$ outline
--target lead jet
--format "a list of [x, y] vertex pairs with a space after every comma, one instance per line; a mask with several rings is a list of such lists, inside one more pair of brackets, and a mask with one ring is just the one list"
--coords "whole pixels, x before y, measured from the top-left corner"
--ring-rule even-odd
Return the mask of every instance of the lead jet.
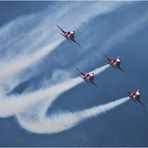
[[67, 40], [72, 41], [78, 45], [80, 46], [80, 44], [76, 41], [74, 37], [75, 37], [75, 31], [65, 31], [60, 27], [57, 25], [57, 26], [62, 32], [63, 33], [59, 33], [64, 36]]
[[116, 69], [116, 68], [125, 73], [127, 73], [119, 66], [121, 65], [121, 61], [119, 57], [118, 57], [115, 59], [111, 59], [104, 54], [102, 55], [107, 59], [107, 63], [115, 69]]
[[89, 84], [93, 84], [95, 86], [99, 88], [99, 86], [94, 82], [94, 78], [95, 74], [93, 73], [83, 73], [80, 69], [76, 68], [76, 70], [80, 73], [80, 77], [84, 80]]
[[141, 94], [140, 94], [139, 90], [131, 92], [127, 90], [128, 95], [130, 99], [134, 101], [136, 104], [137, 102], [143, 105], [144, 106], [146, 105], [142, 103], [140, 99]]

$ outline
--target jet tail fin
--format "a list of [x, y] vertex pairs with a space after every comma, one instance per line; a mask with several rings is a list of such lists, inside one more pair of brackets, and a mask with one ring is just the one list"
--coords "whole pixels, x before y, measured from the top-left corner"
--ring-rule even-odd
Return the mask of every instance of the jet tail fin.
[[136, 92], [139, 92], [139, 90], [138, 88]]

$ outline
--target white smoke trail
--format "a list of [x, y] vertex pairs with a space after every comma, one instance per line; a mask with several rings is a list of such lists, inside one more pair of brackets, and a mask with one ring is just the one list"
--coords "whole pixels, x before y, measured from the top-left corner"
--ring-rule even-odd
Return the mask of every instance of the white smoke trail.
[[41, 49], [33, 54], [29, 56], [22, 56], [17, 59], [13, 60], [11, 60], [7, 63], [2, 63], [0, 66], [1, 71], [0, 75], [0, 79], [2, 79], [13, 76], [17, 74], [26, 68], [27, 68], [32, 65], [36, 63], [48, 54], [60, 44], [64, 39], [62, 38], [58, 40]]
[[[33, 132], [36, 132], [37, 129], [37, 133], [52, 133], [61, 131], [65, 130], [61, 124], [59, 126], [58, 123], [59, 124], [58, 120], [59, 122], [58, 118], [59, 116], [57, 116], [57, 118], [54, 116], [53, 116], [50, 118], [45, 118], [44, 120], [34, 123], [34, 122], [32, 123], [30, 118], [27, 119], [22, 116], [22, 114], [19, 114], [17, 117], [19, 116], [18, 120], [23, 126], [24, 127], [28, 130]], [[79, 123], [79, 120], [76, 120], [76, 123], [75, 120], [74, 121], [75, 124], [72, 123], [68, 120], [68, 117], [71, 117], [71, 113], [67, 113], [69, 114], [66, 114], [67, 118], [66, 119], [64, 118], [65, 116], [65, 114], [62, 115], [60, 114], [60, 120], [62, 123], [69, 128], [73, 127], [74, 125]], [[51, 129], [51, 132], [45, 132], [48, 130], [42, 128], [44, 128], [44, 127], [42, 126], [44, 126]], [[66, 123], [66, 125], [64, 124], [67, 122], [68, 123], [69, 123], [69, 121], [72, 126], [68, 126]], [[60, 127], [61, 127], [61, 129], [59, 128], [57, 131], [56, 127], [55, 127], [56, 125], [57, 122], [57, 127]], [[52, 131], [51, 127], [52, 129], [54, 126], [55, 128], [54, 127], [55, 130], [56, 131]], [[93, 110], [91, 113], [89, 112], [86, 113], [90, 114], [88, 113], [92, 114], [93, 112]], [[72, 114], [72, 119], [74, 119], [75, 119], [75, 115], [74, 118]], [[66, 121], [66, 122], [65, 122], [62, 122], [65, 119]], [[52, 122], [51, 121], [55, 121], [52, 125]], [[44, 122], [47, 124], [49, 125], [45, 125]], [[50, 126], [48, 123], [50, 123], [51, 122]], [[94, 111], [96, 109], [95, 107]], [[88, 116], [86, 117], [87, 119], [88, 117]], [[55, 120], [57, 119], [58, 121]], [[39, 132], [38, 130], [39, 127]], [[84, 115], [83, 113], [82, 115]], [[83, 117], [85, 118], [85, 116]], [[29, 123], [29, 127], [28, 125]], [[31, 130], [30, 128], [31, 126]], [[53, 120], [50, 120], [51, 119]], [[48, 122], [45, 122], [46, 121]], [[35, 127], [34, 126], [35, 124]], [[52, 126], [53, 124], [53, 127]], [[35, 128], [35, 131], [34, 130]]]
[[[0, 117], [7, 117], [16, 114], [16, 113], [25, 111], [25, 110], [28, 106], [33, 105], [33, 104], [46, 99], [48, 98], [49, 104], [47, 105], [49, 105], [59, 96], [70, 89], [83, 82], [82, 78], [78, 77], [77, 77], [69, 80], [60, 84], [55, 85], [52, 87], [44, 89], [39, 90], [35, 92], [33, 92], [26, 94], [18, 96], [12, 96], [8, 97], [4, 96], [1, 96], [0, 101]], [[99, 74], [106, 70], [109, 66], [110, 65], [106, 65], [101, 67], [93, 71], [95, 74]]]
[[[16, 55], [19, 53], [27, 52], [27, 51], [29, 47], [30, 51], [34, 50], [33, 45], [35, 48], [34, 43], [39, 43], [44, 40], [48, 40], [48, 43], [51, 38], [51, 33], [52, 35], [52, 39], [55, 39], [59, 34], [55, 34], [55, 32], [57, 32], [56, 24], [53, 23], [56, 22], [62, 22], [59, 24], [66, 24], [64, 28], [78, 28], [89, 20], [100, 14], [106, 13], [113, 10], [118, 7], [126, 3], [118, 2], [114, 3], [110, 2], [109, 3], [103, 2], [95, 2], [91, 4], [89, 6], [83, 3], [83, 5], [79, 5], [79, 3], [69, 4], [68, 4], [64, 6], [64, 10], [63, 12], [60, 8], [55, 14], [51, 14], [51, 15], [51, 19], [50, 17], [49, 16], [45, 17], [47, 12], [43, 12], [32, 15], [21, 17], [11, 22], [2, 28], [0, 30], [1, 37], [0, 39], [4, 44], [5, 48], [6, 47], [7, 40], [12, 41], [8, 38], [15, 39], [11, 37], [16, 35], [14, 33], [18, 32], [18, 29], [22, 28], [24, 22], [27, 20], [31, 23], [29, 24], [35, 24], [30, 22], [32, 20], [37, 20], [35, 22], [40, 21], [36, 18], [43, 18], [42, 23], [39, 23], [39, 25], [36, 25], [35, 29], [32, 29], [32, 31], [28, 33], [27, 32], [23, 32], [23, 37], [21, 40], [17, 41], [17, 37], [14, 42], [16, 43], [12, 42], [14, 44], [9, 43], [9, 47], [16, 49], [22, 49], [18, 52], [12, 52], [13, 50], [12, 48], [10, 53], [9, 51], [8, 54], [8, 59], [5, 60], [1, 62], [0, 68], [2, 72], [0, 74], [0, 78], [2, 81], [1, 83], [2, 91], [10, 90], [19, 83], [18, 77], [14, 83], [13, 81], [14, 79], [10, 80], [15, 75], [19, 73], [29, 66], [36, 63], [40, 59], [50, 52], [61, 43], [65, 40], [61, 36], [61, 40], [57, 40], [57, 46], [54, 47], [55, 42], [51, 44], [53, 46], [52, 50], [48, 47], [50, 44], [47, 44], [47, 49], [49, 49], [48, 53], [47, 50], [43, 47], [46, 51], [40, 51], [36, 53], [30, 55], [30, 57], [25, 55], [21, 54], [21, 56], [17, 56], [13, 59], [11, 55], [15, 53]], [[77, 13], [71, 17], [72, 13], [71, 15], [73, 9], [78, 9], [80, 13]], [[31, 71], [29, 74], [25, 75], [24, 79], [26, 80], [29, 76], [27, 75], [31, 75]], [[39, 50], [43, 46], [37, 46], [37, 50]], [[8, 78], [7, 81], [3, 81], [4, 78]], [[55, 21], [51, 21], [52, 17]], [[88, 11], [89, 8], [92, 11]], [[77, 21], [75, 21], [75, 18], [77, 18]], [[11, 86], [8, 87], [9, 83]], [[66, 16], [63, 18], [64, 14]], [[67, 24], [71, 26], [66, 26]], [[72, 23], [67, 23], [67, 22], [71, 22]], [[83, 13], [80, 12], [83, 11]], [[14, 32], [12, 31], [15, 30]]]
[[[10, 60], [10, 62], [1, 64], [0, 67], [2, 72], [1, 72], [0, 76], [2, 83], [1, 81], [1, 83], [4, 88], [4, 82], [6, 83], [6, 81], [5, 81], [3, 82], [4, 77], [5, 78], [7, 78], [7, 83], [6, 86], [12, 82], [11, 77], [12, 77], [20, 72], [29, 66], [36, 63], [38, 60], [47, 54], [47, 50], [45, 48], [45, 51], [42, 51], [42, 50], [34, 54], [33, 54], [29, 57], [25, 57], [19, 58], [16, 60]], [[92, 10], [92, 13], [88, 12], [88, 7], [84, 7], [86, 12], [87, 12], [87, 13], [83, 13], [81, 14], [86, 14], [78, 21], [79, 23], [75, 26], [82, 24], [84, 22], [86, 22], [86, 20], [92, 18], [92, 16], [96, 16], [95, 15], [104, 13], [112, 10], [118, 6], [119, 6], [123, 3], [111, 3], [107, 4], [102, 2], [103, 3], [98, 3], [96, 6], [95, 2], [93, 5], [90, 5]], [[13, 27], [11, 26], [15, 26], [16, 22], [15, 22], [7, 26], [10, 26], [6, 28], [4, 32], [2, 30], [2, 34], [6, 33], [7, 36], [7, 29], [12, 30]], [[37, 31], [33, 31], [34, 34]], [[68, 21], [69, 20], [68, 18], [70, 17], [67, 17]], [[45, 24], [44, 22], [43, 24]], [[73, 22], [72, 24], [74, 24]], [[8, 78], [9, 76], [9, 80]], [[98, 5], [99, 4], [101, 5]], [[97, 11], [98, 10], [100, 11]], [[28, 38], [28, 35], [27, 36]], [[54, 46], [54, 43], [53, 44]]]
[[[9, 50], [10, 52], [15, 50], [16, 49], [21, 49], [22, 53], [25, 49], [25, 52], [29, 50], [33, 50], [34, 45], [38, 45], [40, 42], [41, 41], [45, 40], [45, 37], [48, 41], [49, 44], [49, 39], [51, 39], [51, 37], [49, 38], [47, 38], [47, 36], [52, 29], [53, 28], [54, 28], [50, 22], [53, 22], [52, 19], [61, 19], [63, 15], [67, 14], [72, 7], [72, 5], [68, 8], [64, 10], [63, 7], [59, 7], [62, 9], [57, 9], [58, 6], [57, 5], [53, 5], [52, 8], [53, 10], [57, 10], [57, 11], [53, 13], [49, 11], [52, 10], [47, 8], [45, 10], [34, 14], [23, 16], [21, 16], [13, 20], [2, 27], [0, 29], [0, 40], [3, 44], [1, 46], [2, 50], [4, 48], [9, 49], [11, 45], [11, 50]], [[55, 41], [54, 35], [56, 34], [53, 34], [52, 37]], [[35, 48], [36, 49], [40, 48], [39, 46]]]
[[[18, 44], [18, 40], [20, 41], [21, 38], [24, 37], [25, 33], [31, 29], [36, 26], [37, 23], [40, 18], [39, 13], [35, 14], [27, 15], [19, 17], [18, 17], [10, 22], [1, 27], [0, 28], [0, 39], [1, 45], [0, 49], [2, 49], [0, 50], [8, 48], [8, 45], [9, 47], [10, 45], [12, 49], [12, 45], [16, 43]], [[20, 29], [19, 32], [18, 34], [18, 29]], [[33, 20], [35, 21], [32, 21]]]
[[[49, 9], [39, 13], [27, 16], [20, 17], [7, 24], [3, 27], [0, 30], [0, 40], [3, 44], [2, 43], [1, 47], [9, 48], [10, 45], [12, 51], [12, 47], [20, 49], [20, 48], [23, 50], [25, 46], [25, 51], [29, 49], [30, 50], [32, 49], [34, 45], [40, 45], [37, 43], [45, 42], [45, 40], [49, 42], [55, 40], [57, 36], [54, 32], [57, 31], [56, 24], [58, 23], [63, 24], [64, 27], [67, 28], [75, 29], [81, 26], [89, 20], [93, 18], [99, 14], [101, 14], [109, 12], [122, 5], [128, 3], [118, 2], [97, 2], [89, 3], [89, 6], [87, 3], [77, 2], [71, 2], [67, 3], [64, 3], [60, 5], [55, 5], [52, 12], [49, 13]], [[29, 24], [29, 29], [28, 29], [28, 25], [26, 28], [24, 27]], [[20, 33], [18, 35], [18, 31], [22, 34], [20, 36]], [[32, 30], [30, 31], [26, 31], [26, 32], [24, 30]], [[21, 36], [21, 41], [19, 37], [20, 37]], [[52, 37], [51, 39], [51, 35], [52, 33]]]
[[106, 104], [100, 105], [87, 109], [84, 110], [71, 113], [72, 112], [53, 114], [55, 115], [49, 116], [51, 117], [44, 116], [44, 120], [42, 117], [42, 120], [38, 121], [29, 120], [29, 123], [27, 117], [22, 114], [19, 114], [15, 117], [17, 117], [17, 119], [23, 128], [31, 132], [41, 134], [49, 134], [61, 132], [65, 130], [67, 130], [75, 126], [81, 122], [89, 118], [91, 118], [97, 116], [113, 109], [124, 103], [130, 99], [128, 97], [124, 97], [126, 98], [119, 99]]
[[[51, 97], [51, 102], [53, 101], [62, 93], [68, 90], [69, 88], [70, 90], [69, 85], [72, 88], [73, 87], [77, 85], [83, 81], [79, 78], [78, 79], [74, 79], [70, 84], [66, 85], [63, 84], [62, 86], [64, 86], [63, 89], [62, 87], [58, 86], [55, 86], [54, 91], [51, 90], [50, 92], [52, 92], [51, 95], [50, 96], [48, 91], [47, 93], [48, 90], [46, 90], [46, 92], [42, 97], [42, 94], [41, 96], [39, 92], [38, 95], [40, 96], [36, 96], [36, 94], [31, 94], [28, 96], [21, 96], [24, 98], [14, 97], [10, 98], [8, 97], [5, 101], [7, 102], [3, 102], [4, 100], [5, 99], [1, 99], [0, 101], [2, 101], [1, 106], [2, 112], [0, 114], [3, 116], [1, 117], [5, 117], [16, 114], [17, 113], [22, 111], [22, 110], [24, 111], [28, 106], [30, 103], [31, 105], [41, 100], [45, 98], [43, 96], [48, 97], [52, 96]], [[105, 10], [99, 10], [97, 13], [93, 8], [93, 7], [91, 8], [95, 11], [92, 11], [96, 14], [94, 16], [98, 14], [100, 14]], [[61, 89], [62, 88], [63, 92], [61, 91], [58, 95], [55, 88]], [[84, 24], [86, 21], [86, 17], [85, 20], [81, 18], [85, 18], [84, 17], [80, 17], [83, 21]], [[90, 19], [91, 17], [92, 19], [92, 15], [88, 15]], [[10, 99], [12, 99], [9, 105], [8, 100], [9, 100], [10, 102]], [[30, 101], [33, 97], [33, 101], [31, 103]], [[20, 99], [18, 103], [16, 99]], [[100, 9], [97, 6], [95, 7], [98, 9]], [[22, 70], [17, 70], [20, 72], [23, 70], [21, 69]], [[88, 10], [88, 14], [92, 14], [89, 12]], [[26, 68], [26, 65], [24, 64], [25, 66], [24, 67]], [[29, 101], [29, 97], [31, 98]], [[27, 97], [27, 101], [25, 101], [26, 99]], [[15, 71], [14, 73], [16, 74]], [[84, 12], [83, 14], [85, 14]], [[73, 24], [72, 22], [71, 24]], [[18, 67], [17, 69], [19, 69]], [[105, 8], [105, 5], [104, 6]], [[51, 34], [50, 35], [51, 37]], [[35, 61], [36, 63], [36, 60]], [[32, 65], [32, 62], [31, 63]], [[34, 65], [34, 62], [33, 63]], [[24, 101], [21, 101], [22, 100]]]

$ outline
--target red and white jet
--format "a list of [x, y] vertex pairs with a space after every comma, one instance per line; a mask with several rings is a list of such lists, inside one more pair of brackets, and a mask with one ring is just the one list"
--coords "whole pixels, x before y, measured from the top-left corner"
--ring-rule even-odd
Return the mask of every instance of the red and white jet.
[[127, 90], [128, 95], [130, 99], [134, 101], [136, 104], [138, 102], [144, 106], [146, 106], [141, 102], [140, 98], [141, 94], [140, 94], [139, 90], [131, 92]]
[[64, 36], [67, 40], [72, 41], [78, 45], [80, 46], [80, 44], [76, 41], [74, 37], [75, 37], [75, 31], [67, 31], [67, 32], [62, 29], [62, 28], [57, 25], [57, 26], [62, 32], [63, 33], [59, 33]]
[[99, 86], [94, 82], [94, 78], [95, 74], [93, 73], [83, 73], [80, 69], [76, 68], [76, 70], [80, 73], [80, 77], [85, 80], [88, 84], [92, 84], [99, 88]]
[[119, 66], [121, 65], [121, 61], [119, 57], [118, 57], [115, 59], [111, 59], [104, 54], [102, 55], [107, 59], [107, 63], [115, 69], [116, 68], [117, 68], [121, 71], [125, 73], [127, 73]]

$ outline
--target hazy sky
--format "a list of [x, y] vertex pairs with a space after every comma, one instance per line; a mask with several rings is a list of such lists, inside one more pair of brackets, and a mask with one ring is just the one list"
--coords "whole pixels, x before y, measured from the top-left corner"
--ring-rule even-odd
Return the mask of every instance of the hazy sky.
[[[74, 112], [86, 109], [101, 104], [107, 103], [124, 97], [127, 95], [123, 87], [127, 87], [130, 90], [140, 89], [141, 94], [141, 100], [148, 105], [147, 85], [148, 73], [147, 65], [148, 61], [147, 41], [148, 35], [148, 2], [29, 2], [0, 2], [0, 57], [1, 74], [5, 72], [11, 76], [4, 78], [0, 74], [0, 87], [1, 99], [5, 99], [3, 95], [9, 96], [6, 101], [6, 106], [12, 108], [11, 100], [11, 96], [17, 95], [18, 99], [21, 94], [26, 94], [30, 92], [34, 94], [39, 91], [70, 79], [78, 75], [74, 67], [78, 67], [87, 72], [95, 69], [106, 64], [104, 59], [100, 54], [105, 53], [112, 58], [119, 56], [122, 61], [122, 67], [127, 73], [126, 75], [119, 71], [109, 68], [95, 77], [95, 81], [101, 86], [101, 90], [90, 86], [85, 83], [82, 83], [62, 94], [48, 107], [48, 99], [42, 99], [16, 115], [24, 119], [25, 122], [33, 126], [38, 125], [40, 111], [48, 109], [47, 116], [51, 116], [57, 113], [70, 111]], [[51, 134], [45, 132], [41, 134], [25, 130], [15, 114], [5, 117], [1, 108], [0, 119], [0, 146], [148, 146], [148, 110], [139, 104], [136, 104], [131, 100], [120, 106], [106, 113], [83, 121], [74, 127], [59, 133]], [[56, 26], [58, 24], [66, 30], [76, 30], [76, 40], [82, 45], [80, 47], [63, 39], [58, 32], [60, 32]], [[37, 58], [39, 62], [32, 62], [37, 52], [42, 50], [49, 45], [55, 47], [52, 52], [47, 54], [41, 58]], [[30, 61], [24, 69], [19, 69], [26, 61]], [[17, 74], [12, 70], [16, 68], [20, 70]], [[67, 118], [64, 122], [70, 121]], [[6, 72], [10, 69], [10, 73]]]

